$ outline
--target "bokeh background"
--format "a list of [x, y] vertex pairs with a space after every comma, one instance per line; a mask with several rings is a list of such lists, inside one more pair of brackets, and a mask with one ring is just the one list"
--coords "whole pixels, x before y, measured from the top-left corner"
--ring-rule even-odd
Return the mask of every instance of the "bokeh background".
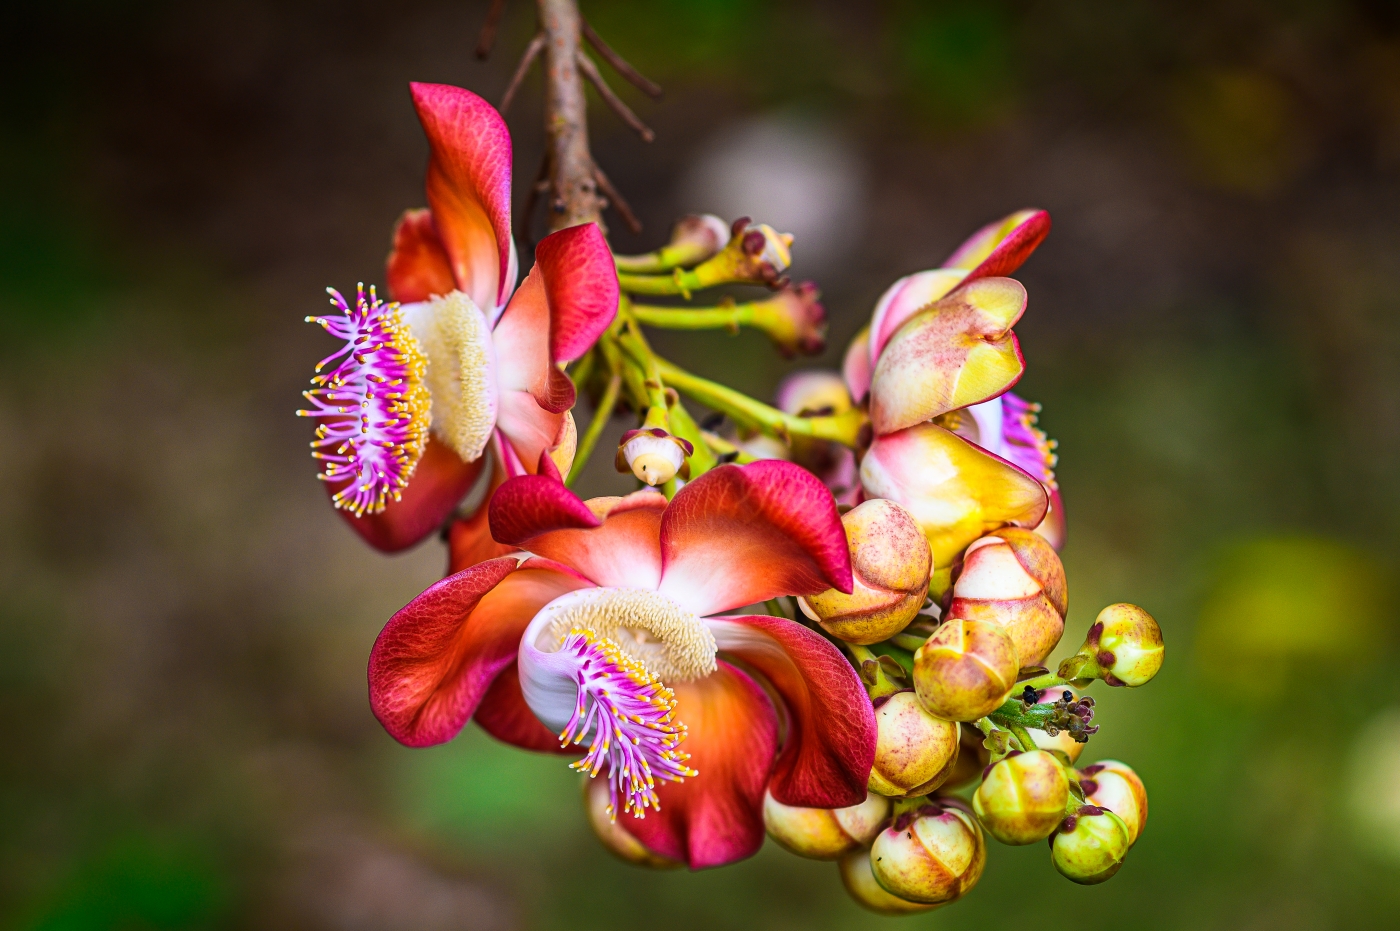
[[[750, 214], [797, 233], [795, 275], [819, 281], [831, 319], [830, 365], [894, 277], [936, 264], [973, 228], [1025, 205], [1049, 208], [1056, 227], [1022, 274], [1032, 301], [1019, 331], [1030, 367], [1018, 391], [1046, 405], [1041, 424], [1058, 440], [1069, 521], [1070, 651], [1102, 605], [1124, 599], [1147, 605], [1165, 629], [1169, 662], [1148, 689], [1100, 695], [1102, 728], [1084, 758], [1125, 758], [1148, 783], [1152, 820], [1121, 874], [1104, 887], [1075, 888], [1052, 871], [1045, 848], [992, 848], [987, 876], [965, 902], [903, 923], [952, 930], [1100, 923], [1149, 929], [1392, 928], [1400, 901], [1400, 716], [1393, 584], [1400, 543], [1400, 10], [1384, 0], [970, 0], [797, 3], [787, 0], [582, 0], [597, 30], [668, 91], [659, 104], [613, 81], [658, 134], [645, 146], [592, 98], [594, 152], [647, 224], [640, 237], [611, 222], [619, 250], [651, 248], [681, 210]], [[641, 872], [612, 860], [592, 839], [564, 764], [497, 746], [473, 727], [441, 749], [406, 751], [383, 734], [368, 711], [363, 665], [382, 621], [443, 571], [437, 542], [395, 559], [367, 552], [326, 506], [293, 409], [327, 338], [301, 318], [322, 308], [324, 286], [378, 280], [396, 214], [419, 203], [426, 150], [406, 92], [409, 79], [454, 82], [497, 100], [535, 21], [531, 3], [511, 0], [492, 59], [471, 57], [486, 3], [221, 0], [199, 3], [57, 0], [7, 9], [0, 47], [0, 929], [226, 929], [868, 928], [885, 922], [848, 903], [833, 868], [767, 848], [748, 863], [702, 874]], [[764, 396], [788, 370], [757, 334], [658, 340], [678, 360]], [[533, 177], [541, 149], [539, 77], [531, 77], [510, 113], [518, 180]], [[603, 463], [586, 476], [586, 491], [626, 487]]]

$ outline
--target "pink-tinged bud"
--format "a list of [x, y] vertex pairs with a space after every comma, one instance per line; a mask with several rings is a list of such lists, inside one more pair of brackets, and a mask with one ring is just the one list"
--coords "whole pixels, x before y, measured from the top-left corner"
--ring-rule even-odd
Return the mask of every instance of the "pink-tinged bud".
[[1053, 547], [1035, 531], [1008, 528], [975, 541], [965, 552], [961, 571], [955, 580], [949, 614], [957, 617], [990, 621], [1006, 629], [1017, 649], [1018, 656], [1023, 665], [1039, 665], [1054, 649], [1062, 636], [1067, 605], [1067, 590], [1063, 566]]
[[808, 370], [794, 373], [784, 378], [775, 394], [775, 405], [786, 413], [798, 416], [835, 415], [844, 413], [852, 408], [852, 399], [843, 379], [838, 373], [824, 370]]
[[776, 801], [770, 792], [765, 792], [763, 813], [764, 821], [769, 836], [790, 852], [810, 859], [833, 860], [850, 851], [868, 847], [890, 814], [891, 802], [878, 794], [869, 794], [864, 802], [844, 809], [825, 809], [788, 806]]
[[985, 716], [1003, 704], [1014, 688], [1020, 669], [1014, 644], [1004, 629], [990, 622], [952, 618], [944, 622], [914, 655], [914, 684], [919, 699], [934, 716], [948, 720], [969, 722]]
[[1060, 873], [1074, 882], [1086, 885], [1101, 883], [1112, 877], [1121, 866], [1130, 846], [1128, 828], [1121, 817], [1109, 810], [1091, 805], [1083, 805], [1074, 814], [1065, 818], [1050, 840], [1053, 864]]
[[851, 898], [863, 907], [879, 914], [893, 916], [925, 912], [935, 909], [939, 905], [914, 902], [895, 896], [884, 889], [875, 878], [871, 865], [870, 851], [863, 849], [850, 852], [840, 859], [839, 870], [843, 884]]
[[627, 431], [621, 439], [616, 456], [615, 466], [620, 473], [630, 471], [639, 479], [651, 487], [669, 481], [679, 473], [683, 479], [689, 476], [689, 464], [685, 458], [693, 453], [693, 446], [689, 441], [674, 436], [660, 427]]
[[635, 865], [658, 869], [678, 868], [684, 864], [665, 857], [648, 849], [633, 835], [618, 824], [610, 811], [609, 781], [605, 778], [587, 778], [583, 784], [584, 801], [589, 823], [598, 838], [609, 851], [624, 861]]
[[875, 757], [868, 783], [869, 790], [883, 796], [910, 797], [925, 795], [941, 786], [952, 772], [957, 760], [959, 745], [959, 724], [933, 717], [924, 709], [913, 691], [902, 691], [889, 696], [876, 706], [877, 738]]
[[749, 321], [751, 325], [764, 331], [785, 358], [791, 358], [797, 355], [817, 355], [824, 351], [826, 344], [827, 321], [825, 308], [819, 301], [821, 292], [813, 282], [805, 281], [795, 286], [789, 285], [783, 287], [769, 299], [748, 305]]
[[[1028, 729], [1029, 734], [1037, 748], [1063, 755], [1071, 766], [1080, 756], [1087, 744], [1075, 740], [1070, 730], [1061, 728], [1053, 737], [1043, 729]], [[1038, 705], [1052, 705], [1063, 700], [1074, 702], [1079, 699], [1078, 691], [1066, 686], [1058, 686], [1039, 691]], [[1063, 698], [1067, 691], [1070, 695], [1069, 699]]]
[[1062, 821], [1069, 798], [1069, 781], [1060, 762], [1046, 751], [1037, 750], [1029, 753], [1014, 753], [992, 766], [973, 797], [973, 807], [986, 831], [1000, 841], [1009, 845], [1025, 845], [1047, 838]]
[[874, 839], [870, 854], [872, 872], [878, 884], [893, 895], [910, 901], [937, 904], [954, 901], [973, 887], [982, 874], [986, 855], [983, 835], [974, 817], [949, 799], [942, 799], [901, 815]]
[[885, 499], [870, 499], [843, 515], [854, 576], [853, 589], [849, 595], [834, 589], [798, 600], [804, 611], [832, 635], [855, 644], [875, 644], [903, 630], [924, 605], [931, 566], [930, 548], [914, 518], [902, 506]]
[[1139, 687], [1150, 681], [1161, 668], [1164, 656], [1164, 644], [1160, 628], [1151, 615], [1138, 606], [1121, 603], [1107, 606], [1098, 616], [1078, 654], [1064, 661], [1059, 670], [1059, 677], [1070, 680], [1102, 679], [1109, 686]]
[[730, 226], [723, 219], [712, 214], [682, 216], [673, 226], [670, 240], [666, 248], [671, 264], [689, 267], [704, 261], [719, 253], [730, 238]]
[[1115, 760], [1105, 760], [1080, 769], [1081, 778], [1080, 783], [1087, 803], [1113, 812], [1123, 819], [1128, 831], [1130, 845], [1135, 844], [1145, 827], [1148, 813], [1148, 802], [1144, 784], [1134, 771], [1125, 764]]
[[985, 736], [975, 727], [960, 728], [959, 751], [952, 771], [941, 788], [945, 793], [956, 792], [978, 782], [990, 761], [990, 752], [985, 743]]
[[1030, 529], [1041, 523], [1049, 503], [1043, 484], [1016, 467], [936, 424], [926, 423], [888, 435], [876, 436], [860, 467], [861, 482], [867, 498], [888, 498], [907, 508], [922, 529], [932, 548], [936, 581], [941, 574], [945, 584], [956, 558], [976, 539], [1009, 524]]
[[743, 217], [732, 223], [730, 239], [721, 251], [695, 268], [691, 276], [694, 286], [700, 288], [733, 283], [759, 284], [777, 288], [786, 283], [784, 273], [791, 264], [792, 234], [779, 233], [766, 224], [751, 225], [749, 218]]

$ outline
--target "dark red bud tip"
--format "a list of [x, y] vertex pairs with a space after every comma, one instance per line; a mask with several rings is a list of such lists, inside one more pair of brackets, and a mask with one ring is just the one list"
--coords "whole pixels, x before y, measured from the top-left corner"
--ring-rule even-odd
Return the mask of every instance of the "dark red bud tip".
[[1104, 813], [1106, 809], [1091, 805], [1082, 805], [1075, 814], [1080, 817], [1100, 815]]
[[1083, 779], [1081, 782], [1081, 788], [1084, 794], [1088, 796], [1095, 794], [1098, 790], [1099, 787], [1097, 782], [1092, 779]]
[[739, 235], [742, 231], [746, 229], [751, 222], [751, 218], [747, 216], [743, 216], [734, 220], [731, 226], [731, 237]]
[[[1077, 824], [1077, 817], [1072, 815], [1065, 818], [1062, 823], [1059, 830], [1063, 833], [1069, 833], [1073, 831]], [[1052, 836], [1052, 847], [1053, 845], [1053, 834]]]
[[1103, 633], [1104, 625], [1102, 622], [1096, 622], [1088, 631], [1087, 641], [1096, 647]]
[[1116, 657], [1111, 651], [1102, 650], [1097, 653], [1096, 658], [1097, 663], [1102, 667], [1110, 667], [1114, 664]]
[[749, 255], [758, 255], [763, 251], [765, 244], [765, 235], [760, 231], [752, 231], [745, 234], [742, 241], [742, 248], [745, 253]]
[[1087, 776], [1091, 776], [1101, 771], [1105, 768], [1103, 764], [1093, 764], [1086, 767], [1081, 770], [1082, 774]]

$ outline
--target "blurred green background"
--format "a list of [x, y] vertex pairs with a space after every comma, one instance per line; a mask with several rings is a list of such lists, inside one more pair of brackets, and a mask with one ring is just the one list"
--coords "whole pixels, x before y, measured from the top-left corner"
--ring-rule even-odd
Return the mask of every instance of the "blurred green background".
[[[894, 277], [936, 264], [976, 226], [1026, 205], [1050, 209], [1056, 228], [1021, 274], [1033, 299], [1019, 331], [1030, 368], [1018, 391], [1046, 405], [1041, 424], [1059, 441], [1070, 534], [1068, 653], [1103, 604], [1128, 599], [1150, 608], [1166, 632], [1168, 665], [1148, 689], [1099, 695], [1102, 728], [1083, 759], [1124, 758], [1147, 782], [1152, 819], [1124, 869], [1106, 886], [1079, 889], [1054, 873], [1044, 847], [992, 849], [985, 879], [963, 903], [901, 922], [910, 927], [994, 929], [1092, 922], [1149, 929], [1393, 928], [1400, 903], [1400, 720], [1393, 583], [1400, 549], [1400, 9], [1383, 0], [1100, 0], [852, 3], [767, 0], [582, 0], [599, 33], [668, 89], [658, 104], [615, 82], [659, 136], [646, 147], [601, 106], [592, 110], [594, 152], [648, 226], [640, 237], [612, 221], [619, 250], [650, 248], [682, 209], [746, 212], [797, 232], [795, 275], [819, 281], [831, 319], [831, 365]], [[322, 308], [323, 288], [378, 280], [397, 212], [419, 204], [426, 151], [405, 90], [408, 79], [455, 82], [497, 100], [534, 23], [530, 3], [511, 0], [492, 59], [471, 57], [486, 3], [223, 0], [201, 4], [61, 0], [9, 10], [0, 42], [0, 721], [0, 928], [25, 931], [160, 929], [857, 928], [885, 923], [847, 901], [833, 868], [773, 849], [732, 868], [699, 874], [642, 872], [613, 861], [592, 839], [564, 763], [498, 746], [473, 727], [444, 748], [410, 752], [383, 735], [366, 706], [364, 660], [381, 623], [443, 570], [437, 543], [391, 560], [365, 551], [325, 505], [294, 409], [326, 338], [301, 318]], [[787, 370], [757, 334], [658, 340], [676, 359], [764, 396]], [[533, 177], [541, 146], [539, 77], [531, 77], [510, 113], [518, 179]], [[619, 487], [602, 462], [586, 490]]]

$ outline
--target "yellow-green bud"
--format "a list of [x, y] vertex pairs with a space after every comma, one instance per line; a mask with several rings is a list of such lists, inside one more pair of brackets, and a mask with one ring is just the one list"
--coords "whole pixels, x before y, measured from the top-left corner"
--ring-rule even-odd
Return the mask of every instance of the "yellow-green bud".
[[953, 618], [945, 621], [917, 651], [914, 658], [914, 683], [919, 699], [934, 716], [950, 720], [970, 722], [989, 714], [1003, 703], [1014, 688], [1020, 668], [1014, 643], [1003, 628], [991, 622]]
[[1101, 611], [1078, 654], [1061, 663], [1059, 674], [1063, 678], [1073, 680], [1102, 679], [1107, 685], [1137, 687], [1151, 680], [1161, 668], [1164, 652], [1162, 633], [1156, 621], [1142, 608], [1129, 604], [1113, 604]]
[[1086, 802], [1097, 807], [1108, 809], [1123, 819], [1128, 830], [1130, 845], [1135, 844], [1145, 827], [1148, 811], [1148, 801], [1144, 783], [1128, 765], [1115, 760], [1104, 760], [1081, 769], [1081, 783]]
[[1112, 877], [1121, 866], [1130, 846], [1128, 829], [1122, 818], [1106, 809], [1090, 805], [1080, 807], [1074, 814], [1066, 817], [1050, 840], [1053, 864], [1060, 873], [1074, 882], [1087, 885], [1101, 883]]
[[619, 825], [608, 811], [609, 801], [608, 781], [602, 778], [586, 778], [583, 785], [584, 801], [589, 823], [598, 838], [609, 851], [621, 859], [634, 865], [660, 869], [679, 868], [682, 864], [649, 850], [634, 836]]
[[973, 807], [986, 831], [1000, 841], [1010, 845], [1025, 845], [1047, 838], [1061, 822], [1069, 797], [1069, 782], [1061, 764], [1047, 751], [1037, 750], [1029, 753], [1014, 753], [992, 766], [973, 798]]
[[950, 902], [962, 896], [976, 884], [985, 866], [985, 841], [975, 818], [946, 798], [898, 816], [893, 823], [875, 838], [870, 855], [872, 872], [879, 885], [892, 894], [906, 900], [934, 904]]
[[850, 851], [868, 847], [890, 814], [890, 802], [882, 796], [870, 793], [861, 804], [841, 809], [828, 809], [788, 806], [776, 801], [769, 792], [765, 792], [763, 812], [765, 826], [770, 837], [789, 851], [800, 856], [822, 860], [833, 860]]
[[868, 784], [869, 790], [884, 796], [914, 797], [927, 794], [942, 785], [955, 767], [959, 746], [959, 724], [932, 716], [922, 705], [913, 691], [902, 691], [889, 696], [876, 707], [877, 737], [875, 757]]
[[982, 773], [990, 761], [990, 752], [985, 743], [985, 737], [977, 727], [963, 727], [960, 734], [959, 751], [952, 771], [942, 787], [944, 792], [956, 792], [973, 784], [980, 780]]
[[840, 859], [839, 870], [843, 884], [851, 898], [863, 907], [879, 914], [892, 916], [925, 912], [934, 909], [939, 905], [914, 902], [898, 897], [887, 891], [876, 881], [871, 866], [869, 850], [859, 849], [846, 854]]

